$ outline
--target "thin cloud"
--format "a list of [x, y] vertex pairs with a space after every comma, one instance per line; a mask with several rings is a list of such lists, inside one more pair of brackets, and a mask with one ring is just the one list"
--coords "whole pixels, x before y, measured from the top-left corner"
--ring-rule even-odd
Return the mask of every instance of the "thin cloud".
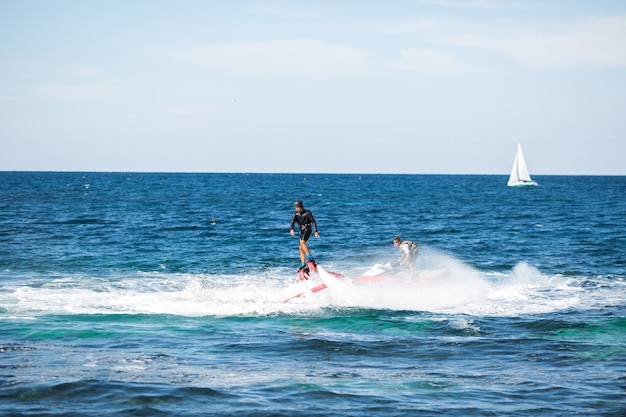
[[412, 35], [418, 35], [422, 37], [433, 37], [440, 36], [443, 34], [449, 34], [454, 27], [454, 19], [430, 18], [418, 18], [408, 21], [387, 23], [379, 25], [373, 29], [373, 33]]
[[310, 8], [298, 7], [291, 5], [287, 5], [281, 2], [272, 1], [270, 2], [265, 2], [253, 5], [248, 7], [247, 10], [249, 13], [261, 15], [285, 18], [304, 18], [321, 17], [322, 13], [316, 10]]
[[513, 7], [517, 7], [517, 3], [501, 0], [421, 0], [422, 3], [429, 4], [435, 6], [450, 8], [479, 9], [507, 9]]
[[98, 80], [102, 81], [105, 80], [109, 80], [113, 78], [108, 72], [98, 68], [88, 66], [80, 65], [68, 65], [66, 66], [60, 66], [51, 68], [51, 71], [55, 71], [63, 75], [67, 75], [87, 79]]
[[507, 38], [500, 38], [477, 35], [465, 35], [438, 41], [438, 43], [495, 52], [509, 56], [528, 68], [543, 69], [604, 68], [626, 68], [626, 17], [609, 17], [594, 19], [563, 25], [561, 30], [550, 33], [529, 33]]
[[420, 42], [439, 42], [446, 39], [464, 34], [478, 34], [493, 37], [513, 36], [520, 33], [524, 27], [528, 27], [525, 22], [505, 17], [498, 17], [484, 20], [453, 17], [446, 18], [430, 17], [421, 17], [409, 20], [394, 22], [390, 22], [376, 26], [372, 31], [376, 33], [398, 35], [415, 36]]
[[[460, 48], [468, 50], [478, 50], [509, 57], [525, 67], [536, 69], [617, 68], [626, 68], [626, 16], [610, 16], [574, 21], [551, 22], [549, 26], [538, 22], [530, 22], [522, 20], [497, 18], [478, 21], [463, 19], [422, 18], [391, 24], [380, 25], [374, 29], [375, 32], [415, 37], [416, 49], [407, 48], [402, 53], [404, 62], [396, 67], [402, 69], [426, 72], [434, 72], [438, 68], [445, 72], [481, 71], [481, 69], [470, 63], [463, 62], [461, 54], [454, 56], [447, 50], [442, 50], [441, 46]], [[482, 64], [486, 68], [491, 64]], [[430, 64], [426, 59], [433, 60]]]
[[368, 54], [365, 50], [341, 44], [312, 40], [297, 40], [293, 41], [243, 42], [183, 48], [161, 52], [161, 54], [183, 63], [194, 64], [251, 75], [287, 75], [313, 77], [327, 77], [348, 76], [363, 73], [367, 67], [368, 61]]
[[49, 100], [63, 101], [86, 100], [108, 100], [121, 98], [122, 96], [117, 90], [110, 86], [106, 85], [84, 84], [68, 84], [51, 83], [38, 85], [36, 91], [41, 98]]
[[398, 70], [437, 74], [441, 74], [477, 72], [483, 72], [484, 69], [472, 64], [466, 62], [458, 56], [453, 54], [433, 49], [407, 49], [400, 51], [402, 59], [395, 63], [392, 67]]

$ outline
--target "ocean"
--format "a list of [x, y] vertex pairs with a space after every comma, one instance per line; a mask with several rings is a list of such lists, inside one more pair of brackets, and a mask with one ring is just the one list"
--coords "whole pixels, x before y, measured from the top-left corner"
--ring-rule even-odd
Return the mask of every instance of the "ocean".
[[[7, 416], [469, 416], [626, 416], [626, 176], [536, 176], [539, 187], [507, 188], [505, 175], [247, 174], [0, 172], [0, 415]], [[300, 198], [315, 215], [321, 236], [308, 244], [321, 268], [345, 275], [328, 289], [285, 302], [284, 289], [298, 284], [298, 238], [288, 234], [294, 201]], [[391, 242], [396, 234], [420, 244], [415, 277], [411, 282], [385, 281], [358, 285], [354, 280], [375, 265], [393, 261], [400, 255]]]

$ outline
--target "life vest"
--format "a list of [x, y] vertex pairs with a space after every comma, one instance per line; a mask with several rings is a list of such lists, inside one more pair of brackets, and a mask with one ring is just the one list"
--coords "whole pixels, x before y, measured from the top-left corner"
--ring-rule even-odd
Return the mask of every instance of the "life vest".
[[405, 244], [409, 246], [409, 249], [410, 253], [415, 254], [413, 253], [418, 253], [419, 249], [417, 244], [411, 241], [402, 241], [400, 245], [400, 247]]

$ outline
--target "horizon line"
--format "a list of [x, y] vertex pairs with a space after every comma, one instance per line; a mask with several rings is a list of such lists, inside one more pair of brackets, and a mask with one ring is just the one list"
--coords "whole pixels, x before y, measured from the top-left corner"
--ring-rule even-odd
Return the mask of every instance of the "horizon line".
[[[508, 177], [510, 174], [490, 173], [419, 173], [397, 172], [313, 172], [297, 171], [291, 172], [247, 171], [155, 171], [131, 170], [127, 171], [123, 170], [118, 171], [114, 170], [21, 170], [8, 170], [0, 169], [0, 173], [92, 173], [115, 174], [230, 174], [263, 175], [397, 175], [450, 176], [499, 176]], [[569, 176], [595, 176], [618, 177], [626, 176], [626, 174], [533, 174], [532, 177]]]

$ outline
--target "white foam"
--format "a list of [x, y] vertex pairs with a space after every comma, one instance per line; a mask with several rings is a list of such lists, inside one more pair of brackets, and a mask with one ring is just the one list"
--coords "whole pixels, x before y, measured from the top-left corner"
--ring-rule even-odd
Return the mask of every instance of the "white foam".
[[[623, 290], [626, 285], [625, 278], [608, 280], [598, 276], [594, 280], [606, 281], [602, 285], [590, 286], [583, 285], [587, 277], [564, 277], [556, 275], [548, 276], [529, 264], [521, 262], [506, 274], [485, 273], [444, 254], [437, 254], [417, 268], [415, 279], [409, 282], [388, 280], [364, 285], [358, 285], [348, 279], [343, 281], [336, 281], [330, 287], [331, 302], [342, 306], [425, 311], [437, 313], [450, 313], [483, 316], [513, 316], [548, 313], [573, 309], [593, 309], [626, 304], [626, 294]], [[426, 269], [423, 265], [428, 265], [431, 269]]]
[[[257, 275], [214, 275], [200, 274], [138, 273], [131, 276], [100, 277], [76, 276], [40, 277], [21, 277], [10, 280], [3, 280], [0, 289], [0, 317], [36, 317], [43, 314], [167, 314], [187, 316], [235, 316], [240, 315], [307, 314], [329, 306], [336, 307], [388, 309], [476, 315], [514, 316], [546, 313], [571, 309], [595, 309], [626, 304], [626, 280], [622, 278], [600, 278], [549, 276], [523, 262], [505, 274], [484, 273], [453, 258], [441, 254], [420, 263], [415, 280], [407, 282], [386, 281], [363, 285], [356, 284], [352, 279], [364, 272], [361, 267], [345, 272], [347, 278], [339, 280], [329, 275], [320, 266], [320, 274], [329, 289], [284, 303], [283, 289], [298, 282], [293, 271], [277, 270]], [[592, 280], [602, 280], [601, 285], [583, 285]], [[340, 271], [340, 265], [332, 268]]]

